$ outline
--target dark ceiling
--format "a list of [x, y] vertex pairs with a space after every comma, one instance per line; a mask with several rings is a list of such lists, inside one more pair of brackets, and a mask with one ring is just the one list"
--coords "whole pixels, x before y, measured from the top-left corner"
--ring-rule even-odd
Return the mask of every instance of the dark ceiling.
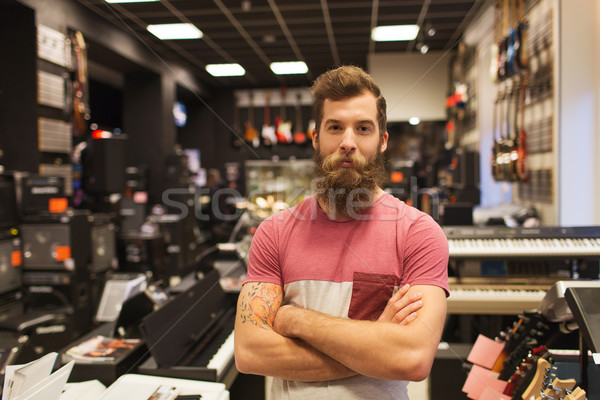
[[[158, 2], [109, 4], [102, 0], [77, 0], [100, 16], [143, 41], [162, 59], [186, 65], [206, 84], [212, 87], [248, 88], [252, 87], [307, 86], [321, 73], [335, 65], [352, 64], [367, 68], [367, 54], [373, 52], [417, 52], [421, 41], [432, 51], [445, 51], [455, 46], [466, 28], [486, 0], [210, 0], [162, 0]], [[147, 24], [171, 23], [191, 22], [204, 33], [203, 39], [189, 40], [161, 41], [145, 30]], [[371, 27], [380, 25], [416, 24], [422, 27], [417, 40], [406, 42], [373, 42], [370, 38]], [[246, 76], [231, 78], [214, 78], [204, 71], [205, 64], [238, 62], [246, 69]], [[270, 62], [304, 60], [310, 69], [305, 75], [274, 76], [269, 67]], [[435, 29], [435, 35], [429, 36], [426, 31], [430, 28]]]

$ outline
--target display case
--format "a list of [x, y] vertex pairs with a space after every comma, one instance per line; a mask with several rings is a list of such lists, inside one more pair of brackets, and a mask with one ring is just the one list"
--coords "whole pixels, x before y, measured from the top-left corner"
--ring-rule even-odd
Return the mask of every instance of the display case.
[[313, 161], [309, 159], [296, 160], [275, 161], [263, 160], [249, 160], [245, 162], [246, 194], [248, 201], [248, 210], [251, 215], [260, 219], [264, 219], [274, 213], [295, 205], [312, 194], [311, 184], [313, 169]]

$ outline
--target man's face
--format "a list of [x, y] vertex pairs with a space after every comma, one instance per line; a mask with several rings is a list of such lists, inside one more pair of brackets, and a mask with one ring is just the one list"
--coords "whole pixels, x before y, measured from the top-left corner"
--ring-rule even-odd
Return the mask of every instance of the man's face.
[[[318, 134], [313, 136], [313, 147], [320, 152], [320, 157], [325, 157], [334, 153], [338, 153], [343, 156], [356, 154], [363, 157], [367, 160], [373, 159], [379, 152], [383, 152], [387, 146], [388, 133], [386, 132], [380, 137], [379, 125], [377, 115], [376, 98], [372, 93], [365, 91], [361, 95], [341, 100], [325, 99], [323, 106], [323, 116]], [[352, 168], [351, 161], [341, 162], [341, 168]]]
[[[367, 92], [359, 96], [339, 101], [325, 100], [323, 120], [319, 134], [313, 136], [316, 187], [318, 195], [331, 208], [335, 208], [338, 216], [347, 215], [365, 208], [372, 203], [376, 190], [383, 181], [384, 165], [382, 153], [387, 145], [387, 132], [380, 136], [378, 125], [375, 98], [372, 94]], [[362, 206], [351, 203], [361, 202]]]

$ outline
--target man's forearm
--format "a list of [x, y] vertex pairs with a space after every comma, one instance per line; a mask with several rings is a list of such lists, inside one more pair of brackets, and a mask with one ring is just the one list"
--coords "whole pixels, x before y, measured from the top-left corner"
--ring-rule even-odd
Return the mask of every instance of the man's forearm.
[[358, 373], [377, 378], [390, 379], [420, 380], [425, 378], [429, 372], [442, 331], [445, 313], [445, 299], [437, 299], [430, 297], [432, 305], [443, 300], [443, 309], [437, 306], [425, 307], [419, 318], [407, 326], [387, 322], [359, 321], [333, 317], [313, 311], [287, 306], [282, 307], [278, 312], [274, 326], [275, 331], [289, 337], [299, 338]]
[[[236, 342], [235, 355], [236, 363], [239, 371], [245, 373], [269, 376], [273, 376], [296, 381], [321, 381], [345, 378], [357, 374], [337, 361], [321, 352], [299, 339], [284, 337], [270, 330], [264, 330], [258, 339], [254, 334], [243, 335], [244, 330], [240, 329], [235, 337]], [[268, 339], [268, 345], [264, 346], [264, 339]]]
[[275, 332], [272, 327], [274, 317], [280, 305], [282, 297], [282, 289], [279, 285], [263, 283], [247, 283], [243, 287], [239, 297], [235, 328], [235, 359], [238, 370], [244, 373], [273, 376], [300, 381], [313, 381], [337, 379], [354, 375], [354, 372], [328, 356], [318, 351], [301, 340], [285, 337]]

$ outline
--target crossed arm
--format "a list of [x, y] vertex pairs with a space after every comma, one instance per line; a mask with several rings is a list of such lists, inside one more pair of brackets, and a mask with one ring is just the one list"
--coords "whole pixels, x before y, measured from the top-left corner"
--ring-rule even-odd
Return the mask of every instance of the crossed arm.
[[378, 321], [360, 321], [334, 317], [313, 311], [290, 306], [282, 306], [282, 289], [280, 285], [265, 283], [246, 283], [239, 296], [235, 330], [235, 358], [238, 369], [244, 373], [274, 376], [301, 381], [315, 381], [337, 379], [359, 374], [386, 379], [423, 380], [429, 373], [442, 332], [446, 310], [445, 294], [442, 289], [431, 286], [402, 287], [389, 301]]

